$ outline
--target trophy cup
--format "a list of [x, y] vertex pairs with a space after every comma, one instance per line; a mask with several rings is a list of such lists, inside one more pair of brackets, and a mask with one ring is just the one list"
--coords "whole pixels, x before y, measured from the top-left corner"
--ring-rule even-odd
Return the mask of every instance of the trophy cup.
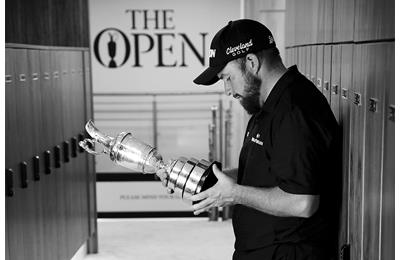
[[[138, 172], [145, 174], [154, 174], [158, 170], [164, 168], [167, 172], [168, 176], [167, 181], [167, 188], [185, 199], [211, 187], [218, 181], [212, 170], [212, 165], [216, 164], [220, 169], [222, 165], [218, 162], [210, 162], [203, 159], [199, 160], [192, 158], [180, 157], [174, 160], [170, 160], [168, 163], [164, 163], [162, 157], [155, 148], [137, 139], [130, 133], [122, 132], [115, 137], [111, 137], [99, 131], [91, 120], [86, 123], [85, 128], [91, 139], [87, 138], [78, 144], [89, 153], [94, 155], [107, 154], [114, 163], [132, 170]], [[94, 151], [95, 143], [102, 145], [103, 149], [101, 152]]]

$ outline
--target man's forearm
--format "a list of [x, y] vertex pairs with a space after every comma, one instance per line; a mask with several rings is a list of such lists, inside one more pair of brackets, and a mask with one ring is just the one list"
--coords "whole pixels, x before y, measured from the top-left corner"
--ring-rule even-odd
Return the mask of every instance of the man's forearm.
[[315, 195], [301, 195], [288, 193], [282, 190], [278, 187], [269, 188], [249, 187], [251, 186], [236, 185], [233, 192], [233, 199], [235, 204], [241, 204], [275, 216], [288, 217], [309, 217], [313, 215], [318, 208], [319, 204], [319, 196]]

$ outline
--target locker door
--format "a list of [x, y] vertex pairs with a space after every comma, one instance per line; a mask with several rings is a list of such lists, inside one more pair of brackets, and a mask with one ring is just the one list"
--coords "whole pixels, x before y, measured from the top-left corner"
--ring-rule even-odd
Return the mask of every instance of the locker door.
[[383, 145], [383, 105], [384, 89], [381, 84], [386, 76], [384, 65], [386, 61], [381, 57], [384, 57], [383, 47], [386, 47], [385, 44], [366, 44], [366, 51], [368, 59], [366, 61], [366, 68], [363, 81], [363, 85], [366, 89], [366, 95], [365, 142], [364, 181], [363, 234], [364, 259], [379, 259], [380, 208], [381, 190], [381, 161]]
[[297, 47], [298, 53], [298, 69], [300, 73], [304, 74], [304, 58], [303, 47]]
[[330, 105], [331, 101], [331, 99], [330, 101], [331, 95], [331, 71], [332, 51], [332, 46], [328, 45], [326, 45], [325, 47], [324, 45], [324, 50], [323, 71], [322, 92]]
[[328, 0], [319, 0], [318, 3], [318, 21], [317, 40], [316, 44], [323, 43], [324, 43], [325, 33], [325, 2]]
[[385, 86], [384, 119], [384, 148], [382, 180], [382, 210], [381, 245], [381, 260], [391, 259], [395, 259], [394, 249], [395, 247], [395, 231], [393, 227], [395, 227], [395, 124], [394, 111], [395, 99], [394, 56], [395, 50], [393, 42], [384, 47], [384, 56], [381, 57], [385, 60], [384, 69], [384, 73], [382, 79], [382, 86]]
[[[340, 80], [341, 52], [341, 45], [334, 45], [336, 46], [332, 46], [332, 73], [331, 78], [332, 76], [331, 83], [332, 81], [331, 90], [331, 108], [334, 114], [337, 121], [340, 122]], [[345, 73], [352, 73], [349, 71]]]
[[351, 44], [341, 45], [340, 90], [341, 88], [340, 115], [340, 124], [342, 128], [342, 138], [343, 148], [342, 152], [343, 158], [342, 162], [343, 186], [341, 222], [339, 236], [340, 247], [349, 243], [349, 213], [348, 209], [349, 203], [349, 191], [350, 175], [349, 177], [350, 145], [350, 107], [352, 104], [349, 91], [352, 90], [353, 62], [353, 45]]
[[[38, 259], [39, 255], [36, 245], [37, 225], [36, 227], [37, 211], [34, 190], [32, 159], [34, 154], [34, 144], [32, 140], [32, 134], [34, 126], [33, 121], [33, 112], [32, 91], [33, 93], [30, 74], [28, 70], [28, 55], [26, 49], [15, 49], [16, 55], [15, 67], [17, 74], [17, 79], [15, 88], [17, 100], [17, 128], [16, 130], [22, 145], [18, 148], [21, 158], [19, 162], [20, 164], [20, 168], [18, 174], [20, 179], [22, 204], [20, 221], [24, 229], [23, 239], [25, 247], [24, 248], [24, 255], [26, 259]], [[21, 166], [23, 162], [26, 166]]]
[[365, 85], [366, 63], [368, 59], [365, 45], [354, 45], [354, 55], [353, 64], [357, 63], [359, 65], [354, 67], [353, 82], [350, 91], [349, 101], [350, 107], [350, 148], [350, 159], [349, 206], [349, 239], [351, 247], [350, 248], [350, 259], [363, 259], [363, 248], [362, 217], [364, 166], [364, 156], [365, 116]]
[[44, 179], [44, 168], [39, 164], [43, 160], [42, 151], [45, 149], [42, 142], [43, 133], [42, 124], [42, 115], [41, 106], [42, 102], [41, 97], [40, 86], [41, 82], [40, 77], [40, 60], [39, 51], [31, 49], [32, 50], [28, 50], [28, 57], [29, 77], [31, 80], [31, 90], [30, 95], [32, 102], [32, 115], [33, 127], [31, 132], [32, 136], [31, 141], [33, 144], [33, 152], [32, 156], [38, 158], [38, 171], [34, 170], [33, 182], [34, 204], [36, 211], [36, 221], [34, 225], [37, 228], [35, 237], [36, 244], [35, 246], [38, 251], [38, 259], [44, 259], [44, 251], [46, 250], [44, 242], [45, 240], [43, 227], [46, 223], [44, 222], [43, 209], [42, 192], [45, 188], [41, 179]]
[[355, 0], [335, 0], [334, 4], [333, 34], [333, 42], [346, 42], [354, 40], [354, 26], [348, 26], [354, 24], [354, 10]]
[[297, 65], [297, 67], [299, 63], [298, 56], [298, 47], [295, 47], [291, 50], [293, 50], [292, 57], [293, 57], [292, 62], [293, 60], [293, 65]]
[[[83, 155], [87, 162], [88, 183], [89, 205], [89, 235], [97, 237], [97, 217], [96, 194], [96, 180], [94, 164], [94, 157], [84, 153]], [[90, 55], [88, 51], [84, 51], [85, 90], [85, 112], [86, 110], [85, 119], [86, 122], [89, 119], [93, 118], [93, 110], [92, 93], [91, 76], [91, 72]], [[88, 246], [90, 252], [97, 252], [97, 240], [95, 237], [94, 241], [91, 240]], [[293, 49], [288, 49], [291, 54]]]
[[309, 79], [311, 79], [310, 75], [311, 71], [311, 46], [307, 46], [303, 48], [305, 48], [305, 76]]
[[56, 220], [57, 196], [55, 176], [60, 175], [60, 171], [56, 167], [54, 147], [57, 143], [54, 129], [58, 127], [55, 123], [54, 110], [54, 102], [52, 95], [52, 91], [53, 87], [51, 83], [51, 68], [50, 59], [51, 51], [45, 50], [40, 50], [39, 54], [40, 64], [40, 70], [41, 80], [40, 89], [42, 104], [42, 139], [41, 139], [44, 149], [41, 154], [45, 157], [45, 153], [47, 150], [50, 154], [49, 166], [45, 164], [45, 159], [42, 165], [45, 169], [46, 173], [41, 181], [43, 183], [42, 198], [44, 202], [43, 207], [44, 224], [43, 229], [45, 239], [45, 259], [57, 259], [59, 250], [57, 240], [58, 242], [58, 224]]
[[325, 10], [324, 15], [325, 20], [324, 23], [324, 42], [327, 43], [332, 43], [333, 33], [333, 9], [334, 7], [333, 0], [324, 0], [325, 4], [324, 9]]
[[317, 53], [316, 62], [317, 60], [316, 67], [316, 80], [317, 84], [316, 85], [319, 91], [322, 92], [323, 79], [323, 75], [324, 57], [324, 46], [319, 45], [318, 47], [317, 45]]
[[20, 147], [21, 143], [17, 131], [17, 100], [16, 91], [17, 72], [15, 69], [16, 51], [10, 48], [6, 48], [5, 55], [5, 71], [6, 75], [5, 92], [5, 164], [6, 170], [11, 169], [13, 173], [9, 173], [13, 183], [13, 195], [6, 197], [5, 202], [6, 212], [5, 216], [6, 228], [6, 248], [8, 248], [9, 254], [9, 259], [23, 259], [23, 253], [24, 243], [23, 236], [24, 231], [22, 225], [20, 225], [21, 219], [21, 206], [23, 202], [21, 195], [21, 189], [19, 183], [19, 168], [18, 164], [20, 160], [20, 154], [17, 148]]
[[395, 1], [391, 0], [366, 0], [364, 1], [356, 1], [355, 4], [355, 24], [354, 22], [355, 41], [365, 41], [387, 39], [395, 39], [394, 23], [395, 25], [395, 10], [394, 5]]
[[310, 73], [311, 81], [315, 84], [313, 85], [317, 86], [317, 46], [312, 46], [310, 47], [311, 49], [310, 66]]

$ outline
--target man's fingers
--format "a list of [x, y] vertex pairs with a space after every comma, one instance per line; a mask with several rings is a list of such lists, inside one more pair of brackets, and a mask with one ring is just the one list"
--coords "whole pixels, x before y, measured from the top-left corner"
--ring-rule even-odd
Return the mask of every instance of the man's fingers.
[[204, 209], [211, 205], [213, 202], [210, 198], [206, 198], [208, 199], [205, 199], [198, 203], [193, 205], [192, 207], [194, 211], [200, 211], [198, 210], [204, 211]]
[[197, 194], [190, 197], [189, 198], [190, 201], [199, 201], [204, 199], [208, 197], [209, 196], [207, 192], [208, 191], [204, 191], [202, 192]]

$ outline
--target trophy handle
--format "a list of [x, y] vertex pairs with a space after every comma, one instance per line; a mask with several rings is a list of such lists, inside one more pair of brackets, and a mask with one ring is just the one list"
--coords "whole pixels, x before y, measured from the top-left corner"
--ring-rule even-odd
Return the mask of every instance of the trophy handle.
[[[100, 155], [104, 153], [107, 154], [106, 148], [105, 150], [104, 148], [102, 152], [98, 152], [94, 150], [96, 140], [92, 139], [84, 139], [84, 140], [79, 142], [79, 145], [85, 150], [89, 153], [95, 155]], [[92, 146], [93, 148], [93, 149], [91, 148]]]

